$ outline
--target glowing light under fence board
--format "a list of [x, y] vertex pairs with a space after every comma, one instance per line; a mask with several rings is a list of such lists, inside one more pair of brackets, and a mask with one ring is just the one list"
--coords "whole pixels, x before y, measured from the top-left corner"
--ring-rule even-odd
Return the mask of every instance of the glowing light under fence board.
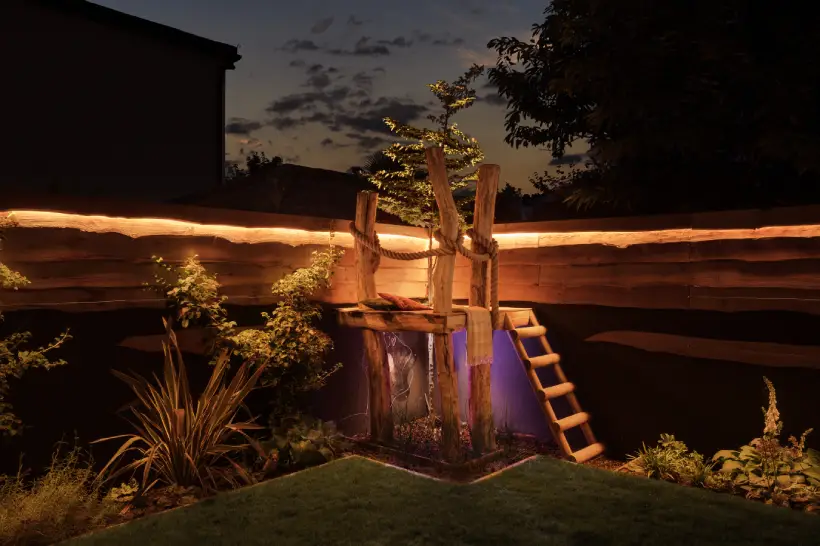
[[[279, 243], [293, 246], [306, 245], [327, 245], [330, 232], [284, 227], [248, 227], [199, 223], [181, 220], [157, 218], [130, 218], [45, 211], [16, 210], [5, 213], [20, 228], [62, 228], [94, 233], [118, 233], [132, 238], [161, 236], [217, 237], [231, 242], [244, 244]], [[772, 226], [749, 229], [678, 229], [643, 231], [600, 231], [503, 233], [494, 235], [501, 250], [582, 245], [602, 245], [620, 248], [645, 244], [660, 244], [730, 240], [781, 238], [820, 238], [820, 224], [791, 226]], [[428, 241], [426, 237], [386, 233], [380, 233], [379, 238], [385, 247], [399, 251], [415, 251], [427, 249]], [[353, 237], [345, 231], [334, 232], [334, 243], [347, 248], [353, 247]]]

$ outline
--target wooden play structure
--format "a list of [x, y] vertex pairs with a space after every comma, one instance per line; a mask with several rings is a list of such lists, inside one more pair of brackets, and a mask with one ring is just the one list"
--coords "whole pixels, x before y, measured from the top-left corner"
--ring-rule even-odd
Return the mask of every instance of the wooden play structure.
[[[498, 307], [498, 244], [491, 237], [500, 169], [498, 165], [485, 164], [480, 167], [476, 192], [473, 228], [467, 232], [472, 248], [466, 248], [459, 230], [458, 214], [448, 181], [443, 149], [439, 147], [426, 148], [427, 167], [440, 214], [441, 228], [435, 235], [440, 246], [431, 250], [419, 252], [396, 252], [381, 247], [375, 229], [378, 194], [363, 191], [357, 197], [356, 221], [349, 226], [355, 240], [358, 302], [378, 297], [374, 276], [381, 256], [402, 260], [414, 260], [433, 255], [438, 257], [433, 274], [433, 311], [385, 311], [368, 309], [360, 303], [358, 307], [338, 310], [341, 325], [362, 329], [368, 370], [371, 441], [388, 444], [392, 441], [393, 433], [389, 371], [384, 344], [380, 331], [415, 331], [433, 334], [442, 424], [442, 454], [446, 461], [456, 461], [460, 454], [458, 389], [453, 354], [452, 332], [468, 328], [468, 312], [466, 308], [454, 307], [452, 301], [454, 269], [457, 251], [472, 261], [468, 306], [490, 309], [492, 329], [508, 330], [556, 441], [567, 459], [582, 463], [603, 453], [605, 447], [597, 441], [589, 425], [590, 415], [582, 410], [575, 395], [575, 386], [568, 381], [561, 367], [559, 355], [553, 352], [546, 338], [546, 328], [539, 324], [532, 309]], [[496, 450], [490, 383], [490, 364], [469, 366], [469, 423], [472, 446], [477, 455]], [[574, 451], [571, 447], [564, 432], [580, 426], [587, 446]], [[550, 401], [565, 396], [573, 413], [559, 420]], [[535, 370], [552, 366], [558, 381], [556, 385], [544, 387]], [[521, 340], [538, 337], [544, 354], [530, 356]]]

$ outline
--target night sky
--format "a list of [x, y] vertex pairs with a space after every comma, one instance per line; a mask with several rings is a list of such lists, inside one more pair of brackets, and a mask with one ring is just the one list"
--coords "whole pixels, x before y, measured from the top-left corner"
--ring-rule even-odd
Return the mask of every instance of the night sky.
[[[473, 62], [493, 66], [496, 55], [485, 47], [490, 38], [507, 35], [529, 40], [532, 24], [543, 20], [544, 0], [382, 0], [304, 0], [293, 2], [278, 0], [94, 0], [99, 4], [238, 47], [242, 58], [235, 71], [227, 72], [227, 157], [236, 161], [253, 149], [281, 156], [288, 162], [343, 171], [354, 165], [361, 165], [368, 154], [388, 146], [388, 132], [381, 120], [385, 115], [424, 125], [428, 113], [436, 113], [434, 98], [425, 85], [439, 79], [451, 81], [461, 75]], [[529, 175], [548, 168], [551, 156], [544, 150], [514, 149], [504, 143], [504, 106], [484, 79], [476, 86], [481, 101], [455, 119], [461, 129], [480, 141], [488, 162], [501, 164], [502, 180], [530, 192]], [[584, 152], [581, 145], [569, 152]]]

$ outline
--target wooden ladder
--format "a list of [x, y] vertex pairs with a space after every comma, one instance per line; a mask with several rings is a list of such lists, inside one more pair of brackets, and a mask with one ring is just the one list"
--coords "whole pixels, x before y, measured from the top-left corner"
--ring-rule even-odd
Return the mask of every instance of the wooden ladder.
[[[504, 328], [510, 331], [511, 337], [547, 419], [550, 428], [564, 455], [568, 460], [580, 463], [587, 461], [603, 453], [604, 445], [597, 442], [589, 424], [590, 415], [582, 410], [575, 394], [575, 384], [568, 382], [560, 364], [560, 356], [552, 350], [546, 337], [546, 328], [539, 324], [534, 312], [530, 309], [528, 325], [516, 328], [511, 317], [505, 313]], [[588, 446], [573, 452], [565, 435], [566, 431], [579, 426]], [[550, 400], [565, 396], [574, 414], [558, 420]], [[552, 366], [558, 381], [554, 386], [544, 387], [536, 373], [536, 369]], [[545, 354], [540, 356], [529, 356], [521, 340], [538, 337]]]

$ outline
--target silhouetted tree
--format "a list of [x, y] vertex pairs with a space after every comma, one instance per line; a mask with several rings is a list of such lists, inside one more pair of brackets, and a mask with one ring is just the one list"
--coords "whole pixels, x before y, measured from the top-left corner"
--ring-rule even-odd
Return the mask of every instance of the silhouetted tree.
[[226, 173], [225, 177], [226, 181], [231, 181], [240, 178], [248, 176], [256, 172], [260, 169], [271, 164], [274, 168], [279, 166], [283, 163], [283, 159], [279, 156], [268, 158], [264, 152], [251, 151], [246, 157], [244, 168], [236, 162], [229, 162], [226, 166]]
[[568, 200], [580, 206], [603, 202], [619, 206], [631, 205], [640, 210], [732, 207], [773, 204], [820, 198], [820, 73], [813, 60], [820, 47], [819, 17], [807, 14], [798, 4], [769, 5], [737, 0], [672, 0], [660, 3], [640, 0], [613, 3], [601, 0], [554, 0], [546, 11], [545, 22], [533, 26], [533, 39], [526, 42], [508, 36], [488, 43], [500, 56], [488, 77], [510, 104], [506, 120], [507, 142], [514, 146], [545, 146], [558, 158], [575, 139], [587, 139], [591, 145], [589, 169], [577, 169], [562, 180], [543, 181], [548, 184], [569, 186]]
[[499, 223], [508, 222], [517, 222], [522, 220], [522, 214], [523, 198], [521, 189], [506, 183], [503, 189], [498, 192], [496, 199], [496, 204], [495, 221]]

